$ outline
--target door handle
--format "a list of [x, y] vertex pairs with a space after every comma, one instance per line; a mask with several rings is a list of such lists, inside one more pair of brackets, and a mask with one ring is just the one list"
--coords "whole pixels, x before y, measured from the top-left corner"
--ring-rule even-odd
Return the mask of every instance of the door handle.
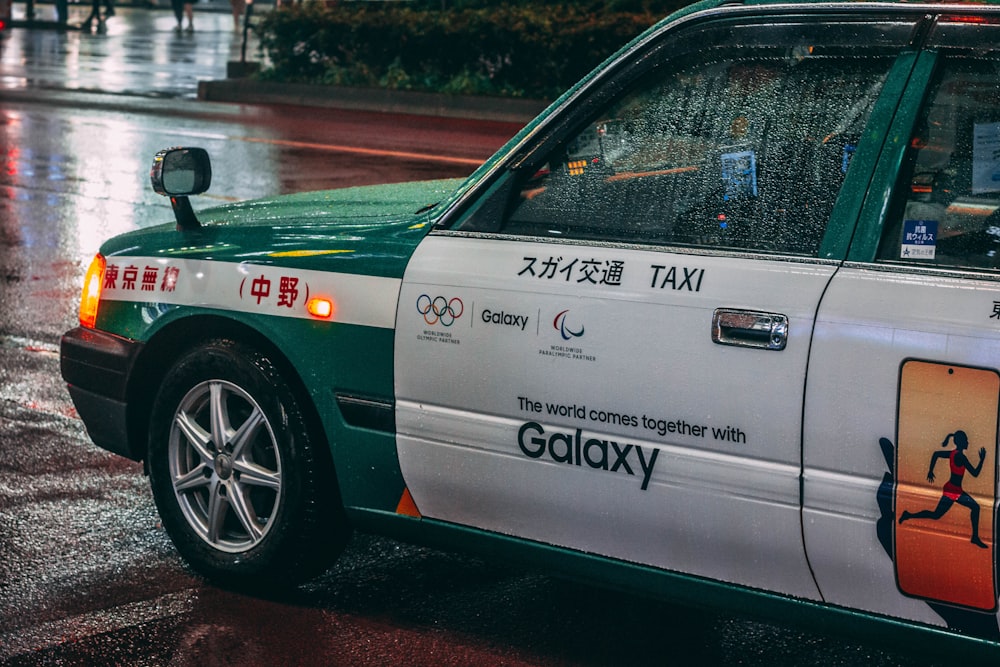
[[720, 308], [715, 310], [712, 323], [712, 341], [719, 344], [779, 351], [786, 347], [788, 332], [788, 317], [782, 314], [730, 308]]

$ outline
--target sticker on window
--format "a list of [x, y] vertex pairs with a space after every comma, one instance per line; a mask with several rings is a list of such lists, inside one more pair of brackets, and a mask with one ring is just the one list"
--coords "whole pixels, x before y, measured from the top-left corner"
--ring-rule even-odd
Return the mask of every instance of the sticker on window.
[[934, 259], [936, 250], [938, 222], [930, 220], [905, 220], [904, 225], [901, 249], [901, 259]]
[[757, 196], [756, 156], [753, 150], [744, 150], [744, 151], [725, 153], [721, 155], [721, 166], [724, 189], [723, 200], [728, 201], [745, 196]]
[[1000, 191], [1000, 123], [977, 123], [974, 128], [973, 147], [972, 194], [978, 194]]
[[1000, 403], [1000, 374], [993, 370], [907, 359], [900, 370], [897, 424], [894, 548], [898, 589], [909, 596], [995, 613], [998, 593], [994, 560], [994, 536], [997, 475], [997, 416]]
[[841, 172], [846, 174], [848, 170], [851, 158], [856, 151], [856, 146], [852, 144], [845, 144], [842, 151]]

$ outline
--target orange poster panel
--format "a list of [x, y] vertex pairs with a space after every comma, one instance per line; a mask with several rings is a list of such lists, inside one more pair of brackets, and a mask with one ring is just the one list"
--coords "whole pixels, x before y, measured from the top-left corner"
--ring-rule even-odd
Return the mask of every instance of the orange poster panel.
[[909, 360], [901, 368], [899, 391], [895, 507], [895, 562], [898, 587], [907, 595], [984, 611], [994, 611], [997, 607], [994, 531], [997, 478], [998, 409], [1000, 405], [1000, 376], [997, 371], [921, 361]]

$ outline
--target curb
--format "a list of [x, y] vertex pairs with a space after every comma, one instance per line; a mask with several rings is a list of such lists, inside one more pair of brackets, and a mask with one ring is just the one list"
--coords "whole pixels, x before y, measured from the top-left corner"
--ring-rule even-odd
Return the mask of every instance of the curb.
[[199, 81], [197, 97], [201, 101], [243, 104], [285, 104], [299, 106], [345, 109], [516, 123], [523, 125], [533, 119], [547, 106], [546, 102], [535, 100], [449, 95], [408, 91], [254, 81], [250, 79]]

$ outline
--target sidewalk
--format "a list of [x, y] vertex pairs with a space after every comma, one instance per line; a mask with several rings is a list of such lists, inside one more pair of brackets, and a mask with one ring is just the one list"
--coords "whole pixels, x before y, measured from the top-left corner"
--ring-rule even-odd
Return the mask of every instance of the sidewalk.
[[546, 107], [546, 103], [534, 100], [462, 96], [406, 91], [266, 82], [249, 79], [226, 79], [200, 82], [198, 86], [198, 100], [244, 104], [284, 104], [300, 106], [376, 111], [392, 113], [492, 121], [526, 124]]
[[[67, 0], [71, 15], [66, 26], [61, 26], [57, 21], [55, 5], [53, 0], [34, 0], [31, 4], [26, 0], [17, 0], [12, 3], [13, 17], [11, 26], [15, 28], [50, 29], [59, 29], [74, 30], [79, 29], [79, 21], [74, 19], [73, 7], [78, 8], [85, 14], [91, 7], [89, 0]], [[127, 8], [161, 10], [171, 10], [170, 0], [117, 0], [113, 3], [116, 9]], [[198, 11], [230, 13], [232, 8], [227, 0], [195, 0]], [[274, 6], [270, 0], [255, 0], [255, 11], [268, 11]], [[34, 17], [29, 19], [29, 11], [33, 11]]]
[[[78, 27], [90, 12], [90, 2], [70, 2], [67, 26], [55, 23], [55, 6], [49, 2], [35, 3], [35, 20], [27, 21], [24, 1], [14, 3], [12, 27], [4, 37], [0, 54], [0, 94], [26, 88], [135, 96], [160, 99], [174, 98], [245, 105], [289, 105], [360, 110], [526, 123], [545, 107], [543, 101], [455, 96], [426, 93], [265, 82], [247, 78], [228, 78], [244, 70], [268, 65], [252, 29], [244, 46], [242, 30], [234, 31], [229, 0], [196, 0], [194, 33], [174, 33], [176, 22], [168, 0], [158, 0], [154, 8], [140, 0], [116, 4], [116, 14], [107, 21], [107, 34], [86, 33]], [[252, 21], [273, 8], [273, 4], [255, 5]]]
[[[200, 0], [196, 6], [193, 33], [175, 33], [176, 19], [166, 0], [160, 0], [157, 8], [118, 6], [114, 16], [107, 20], [107, 33], [82, 32], [78, 27], [91, 11], [89, 3], [70, 3], [67, 28], [54, 29], [55, 7], [50, 4], [36, 5], [36, 22], [26, 22], [24, 2], [16, 2], [13, 13], [14, 25], [4, 36], [0, 50], [0, 95], [35, 90], [98, 93], [114, 96], [196, 100], [199, 82], [226, 78], [228, 62], [241, 60], [243, 31], [235, 31], [230, 11], [215, 11], [225, 0]], [[246, 50], [247, 59], [259, 59], [256, 37], [250, 32]]]

